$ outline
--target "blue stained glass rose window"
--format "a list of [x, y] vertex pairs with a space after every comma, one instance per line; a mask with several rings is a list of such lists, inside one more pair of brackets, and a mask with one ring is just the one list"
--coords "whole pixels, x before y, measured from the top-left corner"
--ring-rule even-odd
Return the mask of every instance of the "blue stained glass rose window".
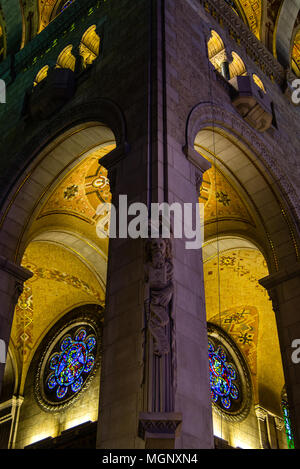
[[87, 379], [95, 367], [96, 359], [97, 340], [92, 328], [87, 325], [74, 328], [62, 337], [52, 350], [51, 356], [47, 360], [44, 373], [46, 378], [44, 388], [45, 397], [50, 401], [63, 402], [70, 399], [82, 389]]
[[218, 342], [213, 343], [210, 339], [208, 344], [209, 352], [209, 363], [210, 379], [211, 395], [212, 401], [222, 409], [229, 412], [231, 410], [236, 411], [239, 406], [241, 399], [240, 381], [237, 370], [231, 361], [230, 356]]

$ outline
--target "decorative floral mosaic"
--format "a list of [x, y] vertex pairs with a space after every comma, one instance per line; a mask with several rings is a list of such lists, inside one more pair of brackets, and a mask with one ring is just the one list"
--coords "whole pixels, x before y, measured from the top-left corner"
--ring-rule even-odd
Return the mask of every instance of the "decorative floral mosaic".
[[200, 195], [199, 202], [205, 204], [205, 224], [224, 219], [234, 219], [246, 222], [254, 225], [252, 217], [237, 192], [218, 169], [214, 167], [205, 173], [203, 182], [200, 191]]
[[33, 273], [33, 277], [25, 283], [23, 292], [20, 296], [15, 310], [14, 327], [16, 331], [14, 335], [16, 348], [20, 355], [22, 363], [26, 363], [30, 355], [33, 345], [34, 311], [34, 299], [32, 289], [32, 284], [40, 279], [45, 279], [63, 283], [72, 287], [83, 291], [96, 299], [100, 304], [104, 304], [102, 298], [98, 291], [83, 280], [75, 276], [53, 269], [49, 269], [41, 268], [29, 261], [26, 254], [23, 259], [22, 265]]
[[53, 214], [63, 214], [78, 217], [86, 221], [91, 224], [95, 224], [99, 218], [96, 213], [98, 206], [102, 203], [111, 203], [111, 197], [110, 186], [107, 174], [107, 170], [99, 164], [99, 159], [113, 149], [113, 144], [97, 151], [81, 163], [61, 182], [51, 195], [40, 213], [38, 218]]

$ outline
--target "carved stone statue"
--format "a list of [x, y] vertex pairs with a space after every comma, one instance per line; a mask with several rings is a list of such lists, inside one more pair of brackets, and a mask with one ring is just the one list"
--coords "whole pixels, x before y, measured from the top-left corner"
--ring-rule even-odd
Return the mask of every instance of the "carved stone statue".
[[148, 358], [147, 373], [148, 377], [148, 412], [172, 412], [174, 409], [174, 391], [175, 365], [175, 330], [173, 318], [173, 309], [172, 300], [174, 291], [173, 278], [172, 245], [170, 239], [159, 238], [147, 241], [146, 248], [146, 265], [145, 292], [146, 332], [148, 346], [146, 355]]
[[148, 326], [154, 340], [154, 353], [159, 356], [170, 353], [170, 338], [167, 329], [170, 323], [170, 307], [174, 291], [173, 282], [173, 269], [171, 249], [171, 241], [168, 239], [151, 239], [147, 244], [146, 282], [148, 283], [149, 291], [149, 309]]

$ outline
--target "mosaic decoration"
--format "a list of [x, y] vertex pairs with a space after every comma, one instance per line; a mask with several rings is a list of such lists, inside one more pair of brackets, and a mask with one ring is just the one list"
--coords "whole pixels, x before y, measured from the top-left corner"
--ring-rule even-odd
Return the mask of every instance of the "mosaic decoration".
[[87, 158], [82, 162], [62, 180], [50, 196], [39, 215], [37, 219], [50, 215], [55, 215], [60, 214], [73, 216], [81, 219], [92, 225], [98, 222], [97, 208], [102, 204], [111, 202], [110, 184], [107, 175], [107, 170], [99, 164], [99, 159], [110, 151], [114, 149], [115, 145], [109, 145], [98, 150], [91, 156]]
[[232, 308], [214, 316], [210, 320], [211, 322], [220, 325], [224, 331], [229, 334], [235, 342], [240, 348], [246, 358], [253, 375], [256, 376], [257, 372], [257, 356], [258, 334], [259, 316], [257, 308], [253, 306], [248, 306], [243, 306]]
[[238, 374], [233, 364], [228, 361], [227, 355], [223, 348], [219, 345], [217, 350], [210, 340], [208, 344], [209, 352], [209, 365], [210, 375], [211, 397], [213, 402], [218, 404], [225, 409], [228, 410], [232, 407], [232, 401], [240, 398], [240, 391], [236, 383], [238, 379]]
[[225, 206], [229, 206], [231, 201], [227, 194], [221, 191], [222, 192], [217, 192], [216, 197], [219, 202]]
[[284, 397], [282, 400], [281, 405], [282, 403], [282, 409], [284, 420], [286, 433], [288, 446], [289, 449], [295, 449], [294, 439], [292, 430], [291, 425], [290, 415], [289, 406], [286, 398]]
[[21, 360], [24, 364], [28, 360], [34, 344], [33, 331], [33, 319], [34, 313], [33, 302], [32, 281], [28, 280], [24, 285], [23, 291], [19, 298], [15, 309], [15, 313], [14, 318], [15, 324], [14, 328], [16, 332], [15, 333], [17, 338], [16, 343], [16, 349], [18, 352]]
[[238, 220], [256, 226], [246, 206], [237, 192], [221, 172], [214, 166], [205, 173], [202, 185], [200, 189], [200, 193], [199, 202], [204, 204], [205, 218], [205, 225], [215, 222], [218, 220]]
[[44, 410], [51, 411], [56, 411], [61, 410], [72, 404], [89, 385], [97, 370], [99, 363], [99, 328], [93, 320], [89, 319], [85, 320], [83, 319], [66, 325], [64, 328], [58, 330], [46, 347], [39, 363], [36, 375], [35, 395], [38, 402]]
[[232, 339], [219, 327], [210, 322], [207, 324], [208, 330], [208, 349], [209, 361], [210, 383], [212, 404], [215, 411], [227, 420], [232, 421], [242, 421], [248, 414], [251, 406], [252, 394], [252, 390], [250, 374], [246, 363], [239, 349]]
[[292, 51], [292, 68], [297, 77], [300, 77], [300, 31], [299, 29], [295, 37], [293, 46]]
[[23, 292], [20, 296], [15, 309], [14, 324], [13, 330], [15, 331], [14, 336], [14, 342], [22, 363], [26, 363], [30, 357], [34, 342], [34, 301], [32, 289], [33, 283], [40, 279], [53, 280], [53, 281], [60, 282], [72, 287], [83, 291], [96, 299], [100, 305], [104, 303], [99, 292], [93, 287], [83, 280], [75, 276], [53, 269], [44, 269], [31, 262], [25, 253], [23, 258], [22, 265], [33, 273], [33, 277], [26, 282], [25, 281]]

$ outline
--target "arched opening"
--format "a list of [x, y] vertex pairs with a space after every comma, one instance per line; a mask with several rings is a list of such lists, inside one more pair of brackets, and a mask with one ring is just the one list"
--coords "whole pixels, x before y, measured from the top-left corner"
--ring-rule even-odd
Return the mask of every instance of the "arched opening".
[[46, 78], [48, 74], [49, 70], [49, 66], [47, 65], [40, 70], [36, 76], [35, 80], [34, 81], [34, 86], [36, 86]]
[[239, 76], [246, 76], [247, 74], [246, 66], [241, 58], [237, 53], [233, 51], [232, 54], [233, 59], [229, 66], [230, 73], [230, 77], [233, 78]]
[[243, 76], [247, 75], [246, 67], [243, 61], [239, 55], [234, 51], [232, 51], [232, 59], [230, 62], [228, 52], [224, 43], [220, 35], [216, 31], [212, 30], [210, 38], [207, 45], [208, 49], [208, 56], [210, 61], [213, 66], [225, 79], [229, 80], [235, 77], [239, 76]]
[[239, 17], [240, 17], [253, 33], [256, 37], [260, 38], [261, 34], [261, 26], [263, 9], [261, 0], [257, 1], [258, 0], [225, 0], [226, 2]]
[[[98, 162], [116, 147], [116, 139], [111, 129], [104, 124], [91, 122], [72, 128], [55, 139], [33, 160], [12, 193], [2, 220], [4, 231], [11, 230], [15, 232], [14, 244], [11, 248], [11, 258], [32, 273], [32, 277], [27, 281], [16, 305], [10, 340], [10, 345], [15, 351], [18, 374], [18, 385], [14, 395], [24, 397], [18, 423], [13, 423], [12, 447], [22, 448], [48, 438], [59, 439], [62, 433], [82, 424], [85, 430], [88, 422], [95, 434], [97, 425], [100, 382], [100, 368], [87, 390], [85, 380], [93, 367], [91, 361], [101, 360], [101, 349], [93, 357], [89, 352], [87, 340], [96, 334], [94, 324], [102, 324], [105, 304], [106, 278], [108, 255], [108, 223], [104, 225], [104, 236], [98, 237], [97, 226], [104, 214], [98, 214], [98, 208], [111, 200], [110, 187], [106, 169]], [[87, 361], [86, 366], [76, 381], [62, 384], [62, 380], [55, 384], [57, 393], [50, 396], [50, 411], [38, 398], [34, 378], [45, 351], [60, 329], [67, 336], [71, 334], [71, 341], [66, 349], [69, 353], [70, 346], [78, 347], [76, 332], [82, 322], [87, 327], [85, 344], [86, 350], [82, 352]], [[45, 387], [51, 371], [50, 363], [42, 365]], [[17, 234], [15, 230], [15, 216], [21, 203], [23, 215], [19, 220]], [[78, 319], [71, 332], [67, 332], [68, 322], [78, 314]], [[63, 352], [62, 345], [56, 344], [49, 356]], [[65, 405], [55, 408], [60, 403], [64, 403], [67, 396], [69, 410], [65, 411]]]
[[264, 85], [261, 79], [255, 74], [253, 74], [252, 77], [255, 84], [265, 93], [266, 93], [266, 90]]
[[76, 59], [72, 53], [73, 46], [72, 45], [68, 45], [59, 55], [57, 59], [56, 68], [60, 68], [71, 69], [69, 70], [75, 71]]
[[[212, 168], [205, 173], [200, 191], [200, 202], [204, 204], [204, 223], [205, 241], [203, 249], [204, 279], [209, 340], [210, 380], [213, 411], [214, 431], [217, 445], [221, 447], [250, 448], [288, 448], [281, 405], [281, 392], [285, 382], [275, 314], [267, 291], [260, 285], [259, 281], [278, 269], [284, 262], [280, 245], [289, 238], [290, 245], [293, 237], [277, 195], [270, 183], [267, 171], [263, 171], [257, 161], [253, 161], [250, 152], [238, 139], [221, 127], [204, 125], [201, 131], [197, 133], [195, 121], [194, 149], [212, 164]], [[274, 233], [274, 222], [282, 227]], [[272, 228], [270, 222], [273, 218]]]
[[83, 59], [83, 64], [84, 68], [92, 64], [99, 55], [100, 45], [100, 38], [96, 32], [96, 25], [92, 25], [84, 34], [81, 41], [80, 46], [80, 54]]
[[45, 28], [52, 21], [58, 16], [66, 10], [69, 6], [75, 2], [75, 0], [55, 0], [50, 2], [46, 2], [39, 0], [39, 7], [40, 19], [39, 32]]
[[291, 60], [291, 66], [293, 71], [297, 77], [300, 77], [300, 27], [298, 27], [294, 33], [294, 37], [292, 41]]

